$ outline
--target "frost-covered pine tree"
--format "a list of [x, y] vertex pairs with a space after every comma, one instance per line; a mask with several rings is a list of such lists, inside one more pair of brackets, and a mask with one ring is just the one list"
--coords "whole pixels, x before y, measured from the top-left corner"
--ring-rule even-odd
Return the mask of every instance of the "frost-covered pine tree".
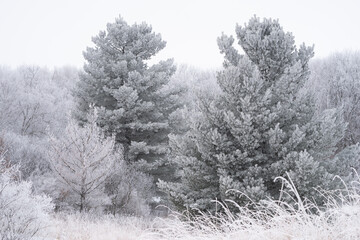
[[97, 113], [88, 114], [87, 122], [83, 127], [79, 126], [74, 120], [71, 120], [65, 130], [63, 137], [60, 138], [50, 137], [51, 143], [51, 148], [49, 152], [49, 159], [53, 172], [60, 182], [59, 189], [65, 197], [62, 201], [66, 201], [71, 206], [76, 206], [80, 212], [87, 210], [93, 207], [102, 206], [109, 203], [109, 199], [105, 193], [105, 181], [112, 173], [116, 162], [124, 160], [120, 150], [114, 151], [115, 141], [115, 137], [105, 137], [103, 131], [97, 126], [96, 121]]
[[341, 113], [330, 109], [319, 116], [315, 114], [315, 107], [312, 95], [302, 88], [309, 75], [308, 63], [313, 54], [313, 48], [302, 45], [297, 50], [292, 33], [285, 32], [277, 20], [267, 19], [262, 20], [254, 17], [244, 26], [236, 26], [237, 41], [245, 54], [241, 54], [233, 45], [235, 39], [231, 36], [221, 36], [218, 40], [220, 51], [225, 55], [224, 70], [218, 73], [217, 79], [222, 92], [213, 102], [203, 98], [199, 107], [200, 113], [189, 120], [190, 129], [185, 135], [171, 136], [171, 144], [173, 161], [178, 168], [178, 173], [181, 179], [180, 183], [159, 182], [160, 187], [168, 192], [174, 204], [180, 208], [188, 207], [215, 211], [216, 205], [210, 201], [231, 199], [244, 204], [250, 199], [256, 201], [269, 197], [278, 198], [281, 183], [274, 182], [274, 178], [289, 174], [297, 187], [301, 196], [310, 198], [315, 197], [316, 192], [313, 187], [334, 187], [333, 177], [338, 174], [347, 180], [351, 173], [351, 167], [356, 165], [359, 152], [358, 146], [352, 146], [338, 153], [336, 145], [343, 138], [346, 125], [342, 119]]
[[120, 17], [113, 23], [108, 23], [106, 31], [101, 31], [97, 36], [93, 37], [94, 47], [88, 47], [84, 54], [86, 61], [84, 72], [81, 76], [76, 93], [78, 100], [78, 106], [77, 117], [83, 120], [89, 109], [89, 104], [93, 104], [98, 110], [98, 125], [108, 133], [116, 135], [116, 142], [123, 145], [125, 160], [132, 163], [139, 161], [144, 168], [154, 170], [155, 177], [164, 172], [163, 176], [171, 176], [166, 172], [166, 168], [159, 169], [160, 161], [167, 152], [168, 146], [168, 135], [170, 131], [168, 117], [179, 105], [178, 97], [179, 90], [174, 89], [167, 85], [175, 69], [171, 59], [149, 66], [148, 60], [164, 48], [166, 44], [159, 34], [155, 34], [150, 26], [145, 23], [129, 25]]

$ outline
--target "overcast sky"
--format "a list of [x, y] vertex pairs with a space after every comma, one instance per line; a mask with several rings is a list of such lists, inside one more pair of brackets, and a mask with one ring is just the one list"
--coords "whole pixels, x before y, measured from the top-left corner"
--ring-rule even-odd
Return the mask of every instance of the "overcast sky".
[[99, 1], [91, 0], [0, 0], [0, 63], [15, 67], [22, 64], [33, 64], [46, 65], [50, 67], [68, 65], [82, 66], [84, 62], [82, 52], [87, 46], [91, 46], [91, 37], [106, 28], [106, 23], [111, 22], [120, 15], [130, 24], [144, 22], [151, 24], [155, 32], [160, 33], [167, 42], [167, 46], [155, 59], [174, 58], [177, 63], [185, 63], [203, 68], [217, 68], [221, 66], [222, 58], [216, 44], [216, 38], [223, 32], [227, 34], [234, 34], [236, 22], [242, 25], [255, 15], [261, 18], [266, 17], [278, 19], [285, 30], [293, 33], [297, 44], [304, 42], [308, 45], [315, 44], [315, 57], [324, 57], [335, 51], [350, 50], [360, 50], [360, 0], [344, 0], [340, 1], [330, 0], [303, 0], [299, 1], [287, 0], [206, 0], [103, 0]]

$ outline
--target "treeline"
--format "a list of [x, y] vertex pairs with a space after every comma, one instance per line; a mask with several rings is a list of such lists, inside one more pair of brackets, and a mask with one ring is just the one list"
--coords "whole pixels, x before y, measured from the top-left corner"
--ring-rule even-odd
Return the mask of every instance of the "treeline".
[[[323, 59], [311, 60], [315, 49], [302, 45], [296, 48], [293, 34], [284, 31], [277, 20], [252, 18], [247, 25], [236, 27], [236, 38], [224, 35], [218, 38], [218, 45], [225, 58], [222, 71], [203, 71], [187, 66], [175, 66], [172, 59], [149, 65], [148, 60], [165, 47], [166, 42], [145, 23], [129, 25], [119, 17], [93, 38], [94, 47], [88, 47], [84, 53], [86, 62], [83, 69], [64, 67], [51, 70], [37, 66], [24, 66], [14, 69], [0, 67], [0, 147], [3, 169], [20, 168], [15, 171], [18, 180], [32, 181], [34, 194], [46, 194], [52, 198], [56, 211], [92, 211], [101, 213], [147, 215], [160, 203], [178, 209], [195, 208], [208, 211], [217, 211], [213, 200], [223, 201], [230, 199], [242, 204], [267, 198], [280, 198], [281, 183], [273, 181], [277, 176], [290, 177], [297, 187], [301, 197], [315, 199], [321, 205], [322, 198], [315, 188], [338, 189], [343, 185], [333, 177], [340, 176], [346, 183], [353, 180], [355, 170], [359, 169], [359, 148], [360, 54], [356, 52], [337, 53]], [[235, 40], [243, 50], [243, 54], [236, 50]]]
[[[17, 178], [32, 183], [32, 191], [36, 194], [45, 194], [51, 197], [56, 211], [90, 210], [101, 212], [142, 215], [148, 215], [155, 206], [165, 203], [162, 195], [155, 186], [156, 180], [148, 171], [151, 167], [146, 164], [132, 164], [124, 160], [123, 146], [114, 141], [107, 153], [103, 141], [109, 140], [93, 121], [99, 117], [98, 109], [91, 102], [88, 107], [97, 112], [95, 119], [93, 114], [86, 113], [84, 123], [74, 119], [78, 112], [76, 93], [80, 92], [79, 83], [79, 76], [84, 75], [84, 70], [69, 66], [51, 69], [33, 65], [25, 65], [14, 69], [4, 66], [0, 68], [1, 102], [0, 149], [3, 167], [17, 166], [15, 174]], [[168, 120], [173, 121], [173, 132], [183, 132], [185, 125], [178, 122], [184, 112], [195, 107], [196, 93], [203, 91], [203, 86], [210, 87], [216, 85], [215, 71], [202, 71], [186, 65], [180, 65], [172, 75], [166, 87], [180, 92], [183, 99], [177, 99], [179, 107]], [[93, 166], [80, 169], [75, 174], [71, 175], [72, 169], [61, 168], [61, 172], [57, 171], [61, 166], [61, 160], [65, 159], [71, 164], [81, 163], [81, 158], [97, 147], [100, 158], [103, 150], [107, 158]], [[87, 189], [91, 184], [81, 184], [83, 170], [88, 173], [86, 180], [91, 181], [96, 180], [93, 186]], [[87, 149], [79, 150], [76, 145], [76, 141], [83, 145], [87, 145]], [[100, 159], [93, 155], [88, 159], [90, 163]], [[94, 173], [95, 168], [99, 174], [97, 180]], [[81, 199], [85, 194], [85, 200], [81, 204]], [[164, 149], [168, 145], [165, 140]], [[156, 170], [157, 166], [151, 169]]]

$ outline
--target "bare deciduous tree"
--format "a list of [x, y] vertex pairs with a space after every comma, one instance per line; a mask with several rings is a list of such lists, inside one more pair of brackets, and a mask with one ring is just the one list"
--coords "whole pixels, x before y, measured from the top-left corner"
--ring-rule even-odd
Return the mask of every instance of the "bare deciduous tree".
[[114, 151], [114, 147], [115, 141], [114, 137], [105, 137], [104, 134], [96, 124], [96, 112], [88, 116], [88, 123], [81, 127], [71, 119], [65, 130], [65, 134], [60, 138], [51, 137], [51, 148], [49, 158], [52, 168], [58, 179], [62, 183], [61, 187], [67, 191], [69, 195], [75, 199], [75, 202], [69, 204], [76, 204], [81, 212], [95, 206], [104, 204], [104, 200], [108, 198], [104, 192], [104, 182], [108, 176], [112, 173], [115, 161], [122, 161], [122, 151]]

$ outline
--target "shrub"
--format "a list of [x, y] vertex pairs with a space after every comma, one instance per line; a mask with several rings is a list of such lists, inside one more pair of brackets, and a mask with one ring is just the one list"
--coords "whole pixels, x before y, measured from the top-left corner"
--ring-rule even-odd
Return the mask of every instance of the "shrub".
[[0, 235], [0, 239], [13, 240], [18, 240], [31, 239], [45, 230], [49, 223], [49, 217], [48, 213], [53, 209], [53, 205], [51, 203], [51, 199], [45, 196], [37, 195], [32, 194], [31, 186], [31, 182], [20, 181], [20, 176], [17, 165], [10, 167], [5, 161], [4, 159], [0, 159]]

